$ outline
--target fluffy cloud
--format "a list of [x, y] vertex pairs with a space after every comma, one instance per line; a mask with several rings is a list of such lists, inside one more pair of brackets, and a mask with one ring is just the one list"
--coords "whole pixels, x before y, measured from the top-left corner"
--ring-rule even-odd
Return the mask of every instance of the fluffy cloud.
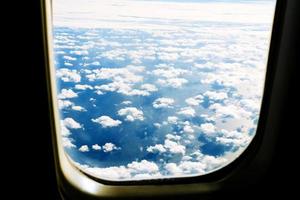
[[159, 171], [159, 169], [157, 165], [155, 163], [147, 161], [148, 160], [142, 160], [141, 162], [137, 162], [135, 161], [127, 165], [130, 170], [135, 174], [152, 173], [155, 173]]
[[111, 143], [106, 143], [106, 144], [102, 146], [103, 151], [106, 152], [110, 152], [114, 150], [118, 149], [115, 144]]
[[85, 84], [81, 85], [83, 84], [76, 84], [75, 87], [75, 89], [80, 90], [93, 89], [93, 87], [89, 85]]
[[189, 106], [197, 106], [201, 103], [203, 102], [203, 97], [202, 95], [198, 95], [194, 97], [187, 98], [185, 101]]
[[184, 124], [183, 131], [186, 133], [194, 133], [194, 130], [190, 124], [186, 124], [185, 126]]
[[108, 116], [101, 116], [101, 117], [94, 119], [92, 119], [92, 121], [99, 124], [104, 128], [114, 127], [119, 126], [122, 122], [118, 120], [115, 120], [111, 118]]
[[64, 120], [61, 120], [60, 122], [61, 136], [66, 137], [72, 134], [71, 133], [70, 131], [66, 126], [64, 122]]
[[79, 168], [95, 176], [96, 177], [102, 178], [110, 180], [126, 180], [124, 179], [130, 180], [134, 179], [136, 180], [153, 178], [154, 177], [160, 177], [161, 175], [159, 172], [159, 167], [154, 162], [146, 161], [148, 160], [144, 160], [140, 161], [134, 161], [130, 163], [125, 166], [121, 165], [121, 166], [108, 167], [106, 168], [90, 167], [86, 165], [82, 165], [78, 163], [75, 163]]
[[120, 82], [129, 83], [134, 83], [139, 82], [143, 80], [143, 77], [135, 74], [126, 68], [100, 68], [102, 69], [98, 69], [92, 70], [92, 74], [86, 75], [86, 76], [90, 81], [99, 80], [106, 80], [104, 79], [112, 80]]
[[143, 84], [142, 86], [141, 84], [141, 89], [142, 89], [148, 92], [154, 92], [158, 90], [156, 86], [152, 84]]
[[58, 105], [59, 109], [63, 109], [68, 108], [74, 105], [74, 103], [68, 100], [60, 100], [59, 98], [58, 103]]
[[63, 99], [74, 98], [78, 97], [77, 93], [76, 93], [71, 89], [62, 89], [60, 94], [58, 94], [58, 99]]
[[210, 135], [216, 132], [216, 130], [215, 126], [211, 123], [203, 123], [205, 124], [201, 124], [200, 127], [201, 131], [206, 134]]
[[144, 119], [143, 115], [143, 111], [136, 109], [138, 108], [132, 107], [128, 107], [121, 109], [118, 111], [118, 115], [122, 116], [126, 116], [125, 120], [128, 121], [132, 121], [130, 122], [137, 120], [143, 121]]
[[130, 101], [123, 101], [121, 104], [125, 105], [129, 105], [133, 103]]
[[74, 110], [77, 111], [82, 111], [80, 112], [85, 111], [86, 111], [86, 109], [80, 106], [75, 106], [75, 105], [71, 107], [73, 111]]
[[182, 87], [182, 85], [188, 82], [186, 79], [182, 78], [170, 78], [168, 79], [158, 79], [158, 81], [157, 81], [160, 85], [165, 86], [176, 88], [178, 88]]
[[219, 143], [226, 145], [232, 145], [236, 147], [244, 147], [248, 145], [251, 139], [247, 133], [240, 132], [235, 130], [236, 131], [229, 131], [222, 129], [219, 134], [220, 135], [216, 137], [216, 141]]
[[209, 109], [211, 109], [216, 112], [216, 116], [221, 118], [224, 117], [231, 117], [236, 119], [240, 119], [242, 117], [249, 118], [247, 117], [251, 116], [251, 113], [236, 105], [228, 104], [230, 105], [222, 105], [218, 103], [217, 103], [210, 105]]
[[77, 148], [75, 147], [77, 146], [72, 143], [72, 139], [67, 137], [62, 137], [62, 143], [63, 147], [68, 148]]
[[178, 69], [168, 65], [156, 65], [157, 69], [153, 70], [152, 73], [156, 76], [161, 77], [163, 77], [157, 80], [157, 81], [160, 85], [165, 86], [176, 88], [179, 88], [184, 84], [188, 82], [185, 78], [179, 77], [188, 73], [188, 71], [183, 69]]
[[179, 117], [173, 116], [169, 116], [167, 119], [168, 123], [173, 124], [177, 124], [178, 118]]
[[93, 146], [92, 144], [92, 149], [97, 151], [101, 150], [101, 146], [97, 145], [99, 144], [94, 144]]
[[170, 139], [165, 139], [164, 144], [157, 144], [153, 146], [149, 146], [147, 149], [147, 151], [153, 153], [157, 152], [162, 153], [168, 152], [174, 154], [179, 154], [184, 155], [186, 150], [185, 146], [184, 146], [180, 144], [176, 141], [174, 141]]
[[165, 65], [165, 66], [161, 67], [160, 65], [161, 68], [156, 69], [152, 71], [153, 74], [157, 76], [159, 76], [170, 79], [171, 78], [177, 78], [177, 77], [188, 73], [188, 71], [187, 70], [174, 68], [175, 67]]
[[129, 96], [149, 96], [150, 94], [148, 91], [144, 90], [134, 89], [132, 88], [132, 84], [123, 82], [115, 81], [111, 83], [98, 86], [95, 86], [95, 90], [96, 89], [102, 93], [100, 94], [103, 94], [102, 91], [105, 92], [115, 92], [115, 91], [122, 94]]
[[196, 113], [194, 109], [191, 107], [183, 107], [185, 108], [181, 108], [180, 111], [176, 112], [181, 115], [194, 117]]
[[166, 138], [170, 140], [179, 141], [181, 138], [182, 137], [178, 135], [168, 134], [167, 133]]
[[147, 150], [147, 151], [152, 153], [155, 152], [153, 153], [158, 152], [162, 153], [166, 152], [166, 150], [162, 144], [156, 144], [156, 145], [148, 147]]
[[168, 139], [166, 139], [164, 145], [164, 147], [170, 151], [172, 153], [176, 154], [180, 154], [184, 155], [185, 154], [185, 150], [186, 150], [185, 146], [182, 145], [176, 142], [172, 141]]
[[176, 61], [179, 57], [180, 56], [176, 53], [168, 53], [162, 52], [164, 53], [160, 53], [158, 57], [160, 60], [167, 61]]
[[82, 145], [78, 150], [82, 152], [88, 152], [89, 151], [89, 147], [86, 145]]
[[60, 131], [62, 138], [62, 143], [63, 147], [68, 148], [75, 148], [76, 146], [77, 145], [73, 144], [73, 139], [68, 137], [72, 134], [71, 133], [69, 129], [78, 129], [83, 127], [77, 122], [73, 119], [71, 118], [67, 118], [65, 119], [60, 121], [60, 125], [61, 133]]
[[74, 50], [69, 52], [71, 53], [69, 54], [80, 55], [88, 55], [88, 51], [86, 50]]
[[73, 119], [71, 118], [64, 118], [66, 119], [62, 120], [62, 124], [63, 123], [65, 127], [73, 129], [78, 129], [83, 127], [77, 122]]
[[64, 56], [62, 57], [66, 60], [73, 61], [78, 60], [74, 57], [68, 56]]
[[209, 99], [216, 100], [223, 100], [228, 98], [227, 93], [223, 92], [207, 91], [203, 94], [203, 95], [209, 98]]
[[66, 68], [62, 68], [56, 71], [56, 75], [59, 79], [60, 77], [62, 81], [67, 82], [73, 82], [77, 83], [81, 81], [81, 77], [79, 73], [78, 74], [77, 70], [70, 70]]
[[162, 97], [164, 98], [159, 98], [154, 101], [153, 103], [153, 107], [156, 108], [168, 108], [172, 107], [172, 106], [174, 103], [175, 102], [174, 99], [170, 98], [166, 98]]
[[80, 106], [78, 106], [74, 105], [74, 103], [68, 100], [64, 100], [58, 99], [58, 105], [59, 109], [64, 109], [71, 108], [72, 110], [79, 111], [86, 111], [86, 109]]
[[221, 157], [217, 157], [206, 155], [201, 154], [203, 153], [197, 152], [194, 154], [198, 156], [197, 157], [195, 161], [183, 160], [181, 162], [177, 163], [167, 163], [164, 167], [168, 174], [173, 175], [192, 174], [202, 175], [209, 171], [217, 168], [223, 165], [227, 162], [227, 159]]

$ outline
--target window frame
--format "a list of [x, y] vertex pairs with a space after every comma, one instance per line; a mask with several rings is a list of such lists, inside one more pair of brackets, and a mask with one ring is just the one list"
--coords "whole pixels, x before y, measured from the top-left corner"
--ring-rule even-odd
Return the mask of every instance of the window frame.
[[[60, 127], [59, 120], [59, 111], [57, 103], [57, 96], [55, 75], [54, 58], [52, 54], [52, 29], [51, 0], [42, 0], [42, 15], [43, 28], [46, 73], [48, 84], [48, 92], [50, 104], [50, 112], [52, 131], [52, 141], [54, 152], [56, 171], [56, 175], [60, 191], [63, 196], [71, 197], [73, 199], [91, 199], [107, 197], [138, 197], [174, 195], [197, 194], [201, 195], [205, 198], [206, 195], [223, 190], [228, 190], [235, 187], [235, 183], [240, 182], [248, 182], [245, 180], [257, 181], [262, 175], [270, 162], [270, 158], [262, 159], [262, 157], [266, 157], [272, 153], [276, 139], [276, 131], [269, 127], [276, 118], [271, 114], [277, 111], [273, 108], [277, 103], [273, 96], [275, 76], [279, 76], [276, 70], [278, 67], [278, 58], [282, 33], [282, 28], [284, 24], [284, 17], [287, 1], [283, 0], [277, 0], [274, 19], [268, 59], [264, 91], [256, 134], [251, 142], [244, 152], [236, 159], [221, 169], [205, 175], [192, 177], [167, 178], [165, 179], [117, 182], [98, 179], [81, 171], [68, 160], [63, 148], [60, 135]], [[249, 172], [253, 173], [247, 174]]]

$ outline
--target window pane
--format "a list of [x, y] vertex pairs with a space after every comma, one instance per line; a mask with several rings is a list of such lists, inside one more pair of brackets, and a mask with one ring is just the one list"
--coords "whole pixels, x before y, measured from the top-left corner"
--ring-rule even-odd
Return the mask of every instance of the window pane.
[[57, 97], [60, 113], [61, 135], [65, 151], [75, 165], [89, 174], [102, 179], [117, 181], [196, 176], [207, 174], [225, 166], [239, 156], [247, 147], [256, 133], [264, 85], [267, 57], [276, 0], [98, 0], [53, 0], [54, 48], [56, 76], [58, 92]]

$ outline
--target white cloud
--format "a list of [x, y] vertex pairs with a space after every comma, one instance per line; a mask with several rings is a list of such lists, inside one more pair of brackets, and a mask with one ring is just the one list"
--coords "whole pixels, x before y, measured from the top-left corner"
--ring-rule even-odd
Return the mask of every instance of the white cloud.
[[77, 122], [73, 119], [71, 118], [66, 118], [63, 120], [62, 121], [65, 127], [73, 129], [78, 129], [83, 127]]
[[66, 68], [62, 68], [56, 71], [56, 75], [59, 79], [60, 77], [62, 81], [67, 82], [76, 82], [76, 83], [81, 81], [81, 77], [79, 73], [78, 74], [77, 70], [70, 70]]
[[61, 119], [60, 124], [61, 132], [61, 136], [66, 137], [72, 134], [71, 133], [70, 131], [66, 126], [63, 119], [62, 121]]
[[92, 149], [97, 151], [100, 150], [101, 150], [101, 146], [97, 145], [99, 144], [94, 144], [93, 146], [92, 144]]
[[164, 139], [164, 144], [156, 144], [153, 146], [149, 146], [147, 149], [147, 151], [153, 153], [157, 152], [162, 153], [168, 152], [174, 154], [180, 154], [184, 155], [186, 150], [185, 146], [181, 145], [179, 142], [179, 141], [181, 138], [181, 137], [177, 135], [167, 134], [166, 137], [165, 141]]
[[222, 157], [217, 157], [206, 155], [201, 154], [203, 153], [197, 152], [196, 152], [198, 156], [197, 157], [197, 161], [183, 160], [179, 163], [167, 163], [164, 167], [169, 174], [172, 175], [176, 175], [191, 174], [195, 174], [199, 175], [204, 174], [211, 170], [215, 169], [223, 165], [227, 162], [227, 159], [226, 159]]
[[183, 172], [182, 171], [180, 167], [178, 167], [176, 163], [168, 163], [165, 165], [165, 169], [168, 170], [166, 171], [172, 175], [182, 175]]
[[59, 109], [63, 109], [68, 108], [74, 105], [74, 103], [68, 100], [62, 100], [58, 99], [58, 105]]
[[152, 71], [153, 74], [157, 76], [160, 76], [166, 78], [177, 78], [179, 76], [187, 74], [188, 72], [187, 70], [175, 68], [171, 66], [165, 65], [158, 65], [156, 66], [161, 68], [158, 68]]
[[74, 50], [69, 52], [71, 53], [69, 54], [80, 55], [88, 55], [88, 51], [86, 50]]
[[60, 94], [58, 94], [58, 99], [61, 99], [74, 98], [78, 97], [77, 93], [76, 93], [71, 89], [62, 89]]
[[168, 123], [173, 124], [177, 124], [178, 117], [174, 116], [169, 116], [167, 119]]
[[184, 155], [185, 153], [185, 146], [182, 145], [176, 142], [172, 141], [168, 139], [166, 139], [164, 143], [164, 147], [170, 151], [172, 153], [176, 154], [180, 154]]
[[203, 123], [205, 124], [201, 124], [200, 127], [201, 131], [206, 134], [210, 135], [216, 132], [216, 127], [211, 123]]
[[223, 92], [207, 91], [203, 94], [203, 95], [208, 97], [209, 99], [216, 100], [223, 100], [228, 98], [227, 93]]
[[74, 57], [68, 56], [64, 56], [62, 57], [66, 60], [73, 61], [78, 60]]
[[167, 133], [166, 138], [170, 140], [179, 141], [181, 138], [181, 136], [177, 135], [168, 134]]
[[158, 166], [153, 162], [150, 162], [146, 160], [142, 160], [141, 162], [137, 162], [135, 161], [127, 165], [127, 167], [133, 172], [131, 173], [138, 174], [145, 173], [149, 174], [153, 173], [157, 173], [159, 170]]
[[216, 137], [216, 141], [222, 144], [227, 145], [233, 145], [237, 147], [244, 147], [249, 143], [251, 139], [247, 133], [240, 132], [235, 130], [236, 131], [229, 131], [222, 129], [220, 132], [219, 136]]
[[135, 83], [139, 82], [143, 80], [143, 77], [135, 74], [126, 68], [102, 68], [100, 69], [96, 69], [91, 71], [94, 73], [87, 75], [87, 77], [89, 80], [90, 81], [99, 80], [103, 80], [107, 79], [116, 81], [120, 82], [129, 83]]
[[124, 90], [125, 91], [120, 90], [119, 92], [126, 95], [131, 96], [148, 96], [151, 94], [147, 91], [143, 90], [134, 89], [130, 91]]
[[86, 109], [80, 106], [74, 106], [76, 105], [72, 106], [72, 110], [78, 111], [82, 111], [80, 112], [85, 111], [86, 111]]
[[188, 124], [183, 127], [183, 131], [187, 133], [194, 133], [194, 130], [191, 125]]
[[166, 150], [162, 144], [156, 144], [156, 145], [148, 147], [147, 150], [147, 151], [152, 153], [155, 152], [153, 153], [158, 152], [162, 153], [166, 152]]
[[85, 84], [81, 85], [83, 84], [76, 84], [75, 87], [75, 89], [80, 90], [92, 89], [91, 90], [94, 88], [92, 86]]
[[73, 67], [73, 64], [68, 62], [64, 62], [64, 65], [69, 67]]
[[118, 111], [118, 115], [122, 116], [126, 116], [125, 120], [128, 121], [132, 121], [130, 122], [137, 120], [143, 121], [144, 119], [143, 115], [143, 111], [136, 109], [138, 108], [132, 107], [128, 107], [121, 109]]
[[124, 101], [120, 104], [127, 105], [132, 104], [132, 102], [130, 101]]
[[242, 108], [236, 105], [228, 104], [230, 105], [222, 105], [218, 103], [214, 103], [216, 104], [212, 104], [209, 108], [215, 111], [217, 117], [232, 117], [236, 119], [241, 119], [239, 118], [244, 117], [249, 118], [247, 117], [251, 116], [251, 113], [246, 111]]
[[99, 61], [95, 61], [91, 63], [91, 65], [98, 66], [100, 66], [100, 62]]
[[157, 69], [153, 70], [152, 73], [157, 76], [165, 78], [163, 79], [158, 79], [158, 83], [163, 86], [167, 86], [175, 88], [179, 88], [180, 87], [184, 84], [188, 82], [187, 80], [181, 77], [178, 76], [180, 76], [188, 73], [188, 71], [183, 69], [178, 69], [168, 65], [156, 65]]
[[101, 57], [103, 57], [107, 59], [114, 60], [123, 61], [125, 60], [124, 57], [126, 55], [126, 51], [125, 49], [121, 49], [115, 48], [112, 50], [104, 51], [101, 55]]
[[106, 168], [90, 167], [87, 165], [82, 165], [78, 163], [75, 163], [79, 168], [97, 177], [104, 179], [112, 180], [116, 180], [125, 179], [130, 180], [135, 179], [133, 180], [147, 179], [155, 177], [160, 177], [161, 175], [159, 172], [159, 167], [154, 162], [146, 161], [148, 160], [143, 160], [141, 161], [134, 161], [130, 163], [125, 166], [121, 165], [121, 166], [108, 167]]
[[169, 61], [176, 61], [179, 57], [180, 56], [176, 53], [171, 53], [161, 52], [163, 53], [159, 53], [158, 57], [160, 60]]
[[153, 124], [156, 128], [160, 128], [162, 125], [159, 123], [155, 123]]
[[116, 81], [111, 83], [98, 86], [95, 86], [95, 90], [96, 89], [102, 93], [102, 91], [107, 92], [107, 91], [111, 92], [115, 92], [115, 91], [122, 94], [129, 96], [149, 96], [150, 94], [148, 91], [135, 89], [132, 88], [132, 84], [128, 83], [120, 82]]
[[200, 162], [186, 161], [184, 161], [180, 163], [179, 166], [178, 166], [181, 171], [186, 174], [204, 174], [205, 172], [205, 166], [206, 168], [205, 164], [204, 164]]
[[[131, 65], [127, 65], [126, 68], [128, 70], [131, 72], [135, 72], [138, 73], [146, 71], [145, 70], [145, 66], [141, 66]], [[140, 53], [142, 50], [139, 50]]]
[[157, 81], [160, 85], [165, 86], [176, 88], [178, 88], [182, 87], [182, 85], [188, 82], [186, 79], [182, 78], [170, 78], [168, 79], [158, 79], [158, 81]]
[[191, 107], [183, 107], [185, 108], [181, 108], [180, 111], [176, 112], [179, 114], [187, 116], [191, 116], [194, 117], [196, 113], [194, 109]]
[[102, 146], [103, 151], [106, 152], [110, 152], [114, 150], [117, 150], [118, 149], [115, 144], [111, 143], [106, 143], [106, 144]]
[[153, 103], [153, 107], [156, 108], [168, 108], [172, 107], [172, 106], [174, 103], [175, 102], [174, 99], [170, 98], [166, 98], [162, 97], [164, 98], [159, 98], [154, 101]]
[[141, 84], [141, 89], [142, 89], [148, 92], [154, 92], [158, 90], [156, 86], [152, 84], [143, 84], [142, 86]]
[[68, 148], [77, 148], [75, 147], [77, 146], [72, 143], [72, 139], [67, 137], [62, 137], [62, 143], [63, 147]]
[[82, 145], [78, 150], [82, 152], [88, 152], [89, 151], [89, 147], [86, 145]]
[[101, 116], [101, 117], [94, 119], [92, 119], [93, 122], [98, 123], [104, 128], [113, 127], [120, 125], [122, 122], [118, 120], [115, 120], [113, 119], [108, 116]]
[[197, 106], [201, 103], [203, 102], [203, 97], [202, 95], [198, 95], [194, 97], [187, 98], [185, 101], [189, 106]]

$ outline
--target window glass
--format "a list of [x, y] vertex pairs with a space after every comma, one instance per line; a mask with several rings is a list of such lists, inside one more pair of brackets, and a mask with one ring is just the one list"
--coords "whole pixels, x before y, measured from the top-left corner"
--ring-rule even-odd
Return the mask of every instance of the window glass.
[[95, 0], [53, 0], [53, 22], [54, 46], [57, 94], [57, 102], [60, 113], [61, 138], [66, 154], [72, 163], [85, 172], [98, 178], [113, 181], [118, 181], [197, 176], [210, 173], [225, 166], [239, 156], [248, 146], [256, 132], [264, 86], [267, 57], [276, 0]]

